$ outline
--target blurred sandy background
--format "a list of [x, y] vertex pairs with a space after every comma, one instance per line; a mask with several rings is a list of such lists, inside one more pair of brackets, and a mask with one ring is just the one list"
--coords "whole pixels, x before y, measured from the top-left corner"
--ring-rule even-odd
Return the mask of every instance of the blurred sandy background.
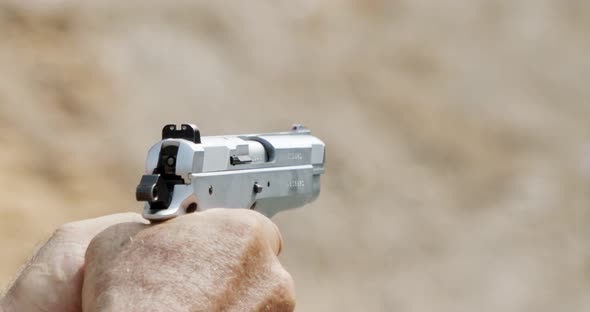
[[142, 205], [134, 201], [134, 190], [142, 173], [147, 149], [158, 140], [163, 123], [196, 122], [204, 135], [283, 130], [296, 122], [304, 123], [328, 145], [327, 171], [317, 203], [275, 217], [287, 244], [281, 259], [296, 281], [298, 311], [590, 311], [590, 1], [471, 1], [379, 0], [229, 1], [16, 1], [0, 3], [0, 283], [5, 286], [15, 275], [19, 266], [55, 227], [68, 221], [122, 211], [140, 211]]

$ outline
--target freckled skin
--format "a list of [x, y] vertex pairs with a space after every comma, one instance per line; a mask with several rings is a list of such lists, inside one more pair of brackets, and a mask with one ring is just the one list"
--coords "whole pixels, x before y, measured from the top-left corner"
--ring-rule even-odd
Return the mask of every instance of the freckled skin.
[[132, 222], [137, 225], [146, 222], [140, 215], [133, 213], [123, 213], [64, 224], [58, 229], [53, 234], [49, 239], [24, 266], [20, 274], [12, 285], [0, 300], [0, 310], [5, 312], [20, 311], [35, 312], [39, 311], [48, 312], [60, 311], [67, 312], [81, 312], [81, 291], [84, 273], [84, 256], [88, 245], [95, 235], [112, 225], [123, 222]]
[[83, 311], [263, 311], [292, 311], [294, 307], [294, 295], [292, 279], [279, 263], [276, 254], [280, 248], [280, 237], [276, 228], [268, 219], [253, 211], [232, 211], [212, 209], [201, 213], [189, 215], [150, 227], [139, 226], [131, 227], [127, 223], [111, 227], [100, 234], [91, 242], [86, 255], [86, 273], [83, 290]]
[[0, 312], [25, 311], [31, 312], [127, 311], [294, 311], [294, 282], [276, 258], [282, 243], [278, 229], [269, 219], [254, 211], [235, 209], [212, 209], [181, 217], [160, 224], [150, 225], [137, 214], [120, 214], [66, 224], [59, 229], [29, 262], [10, 289], [0, 300]]

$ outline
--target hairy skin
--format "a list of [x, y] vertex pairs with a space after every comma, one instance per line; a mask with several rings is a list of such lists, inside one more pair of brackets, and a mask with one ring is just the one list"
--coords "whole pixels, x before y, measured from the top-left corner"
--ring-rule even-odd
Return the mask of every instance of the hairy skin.
[[[88, 222], [82, 226], [67, 226], [70, 232], [61, 239], [54, 237], [42, 248], [23, 272], [9, 292], [0, 302], [0, 312], [21, 311], [200, 311], [294, 311], [294, 288], [292, 278], [282, 267], [277, 258], [282, 242], [277, 228], [269, 219], [254, 211], [237, 209], [212, 209], [184, 216], [157, 225], [149, 225], [137, 215], [117, 222], [100, 222], [100, 226], [91, 227]], [[40, 272], [36, 265], [40, 263], [55, 269]], [[69, 240], [77, 237], [74, 246]], [[81, 236], [80, 231], [87, 233]]]
[[250, 210], [235, 210], [230, 213], [223, 209], [212, 209], [200, 213], [188, 215], [154, 226], [127, 223], [114, 226], [101, 233], [91, 242], [86, 255], [86, 274], [83, 290], [83, 305], [84, 311], [269, 311], [292, 311], [294, 307], [293, 280], [280, 264], [276, 256], [280, 249], [281, 240], [275, 225], [264, 216]]
[[148, 223], [141, 216], [135, 213], [122, 213], [107, 216], [64, 224], [54, 232], [49, 239], [24, 266], [19, 276], [0, 301], [0, 311], [6, 312], [19, 311], [35, 312], [39, 311], [46, 312], [62, 311], [67, 312], [81, 312], [81, 290], [83, 282], [84, 256], [88, 245], [93, 238], [99, 233], [110, 226], [121, 222]]

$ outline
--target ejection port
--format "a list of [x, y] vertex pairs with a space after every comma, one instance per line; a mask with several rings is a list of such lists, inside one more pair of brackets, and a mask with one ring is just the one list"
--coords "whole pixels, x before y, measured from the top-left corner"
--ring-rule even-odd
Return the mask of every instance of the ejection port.
[[249, 140], [247, 140], [249, 153], [248, 154], [252, 161], [252, 163], [262, 163], [267, 161], [268, 159], [267, 153], [265, 148], [260, 142]]

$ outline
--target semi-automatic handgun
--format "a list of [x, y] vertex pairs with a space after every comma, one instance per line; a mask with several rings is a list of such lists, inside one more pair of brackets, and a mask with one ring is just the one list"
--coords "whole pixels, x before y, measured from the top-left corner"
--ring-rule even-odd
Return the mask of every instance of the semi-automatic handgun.
[[190, 123], [179, 126], [167, 124], [162, 131], [162, 140], [152, 146], [147, 155], [146, 172], [136, 190], [136, 200], [146, 202], [143, 214], [145, 218], [153, 221], [170, 219], [183, 214], [214, 208], [244, 208], [256, 210], [269, 217], [283, 210], [302, 206], [316, 199], [320, 191], [320, 175], [324, 173], [325, 153], [325, 144], [302, 125], [294, 125], [290, 131], [260, 134], [209, 136], [201, 137], [199, 129]]

